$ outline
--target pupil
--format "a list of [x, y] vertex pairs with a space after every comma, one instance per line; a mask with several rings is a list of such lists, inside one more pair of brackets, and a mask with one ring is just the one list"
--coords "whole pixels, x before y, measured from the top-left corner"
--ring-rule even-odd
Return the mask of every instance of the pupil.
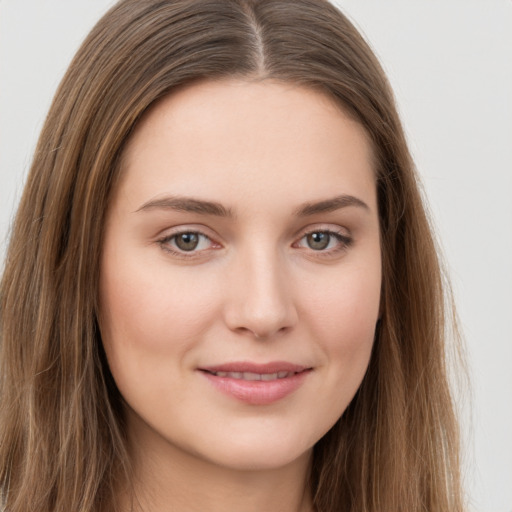
[[308, 244], [312, 249], [319, 250], [325, 249], [328, 245], [330, 240], [330, 235], [326, 233], [318, 232], [308, 234], [307, 239]]
[[194, 250], [197, 246], [199, 242], [199, 236], [195, 233], [184, 233], [179, 235], [176, 239], [176, 245], [182, 250], [186, 251], [190, 251]]

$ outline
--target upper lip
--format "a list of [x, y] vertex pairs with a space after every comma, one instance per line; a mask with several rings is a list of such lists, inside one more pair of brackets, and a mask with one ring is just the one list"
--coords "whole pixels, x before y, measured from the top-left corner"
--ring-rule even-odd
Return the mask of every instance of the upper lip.
[[272, 374], [284, 371], [298, 373], [311, 369], [311, 367], [296, 364], [284, 361], [275, 361], [262, 364], [246, 361], [242, 361], [238, 362], [229, 362], [216, 365], [200, 367], [199, 370], [205, 371], [213, 373], [220, 372], [237, 372], [241, 373], [248, 372], [258, 374]]

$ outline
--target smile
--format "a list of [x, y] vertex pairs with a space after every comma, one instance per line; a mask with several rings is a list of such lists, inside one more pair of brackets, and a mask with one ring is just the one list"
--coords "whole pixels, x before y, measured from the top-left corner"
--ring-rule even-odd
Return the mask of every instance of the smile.
[[218, 377], [225, 377], [233, 379], [237, 379], [249, 381], [269, 381], [291, 377], [295, 375], [300, 372], [294, 372], [282, 371], [275, 373], [265, 373], [243, 372], [228, 372], [219, 371], [215, 372], [210, 372], [214, 375]]
[[215, 389], [235, 400], [250, 405], [269, 405], [284, 399], [295, 392], [302, 386], [308, 375], [312, 372], [313, 368], [284, 362], [275, 362], [262, 365], [246, 362], [230, 363], [212, 367], [198, 368]]

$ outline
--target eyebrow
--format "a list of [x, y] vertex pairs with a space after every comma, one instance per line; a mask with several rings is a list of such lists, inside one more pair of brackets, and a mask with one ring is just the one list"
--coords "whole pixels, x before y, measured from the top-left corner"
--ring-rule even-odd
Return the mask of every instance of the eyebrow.
[[[228, 218], [234, 218], [235, 214], [231, 208], [227, 208], [220, 203], [211, 201], [182, 196], [171, 196], [162, 198], [151, 200], [143, 204], [136, 212], [146, 211], [156, 209], [170, 210], [202, 214]], [[362, 200], [354, 196], [344, 194], [332, 198], [316, 202], [308, 202], [301, 205], [294, 211], [294, 215], [298, 217], [303, 217], [312, 216], [316, 214], [332, 212], [347, 207], [358, 207], [370, 211], [369, 206]]]
[[330, 199], [323, 200], [318, 202], [306, 203], [300, 206], [295, 210], [294, 214], [299, 217], [303, 217], [310, 216], [321, 213], [326, 213], [336, 211], [336, 210], [348, 207], [358, 207], [370, 211], [369, 206], [363, 201], [355, 196], [343, 194]]
[[232, 210], [217, 202], [201, 200], [189, 197], [175, 196], [171, 196], [149, 201], [143, 204], [136, 212], [158, 209], [171, 210], [223, 217], [233, 218], [234, 214]]

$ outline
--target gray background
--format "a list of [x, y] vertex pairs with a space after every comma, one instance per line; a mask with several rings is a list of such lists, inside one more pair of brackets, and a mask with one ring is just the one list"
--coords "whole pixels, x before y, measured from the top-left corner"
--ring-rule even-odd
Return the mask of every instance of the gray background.
[[[472, 509], [487, 512], [512, 512], [512, 91], [512, 0], [337, 0], [336, 2], [361, 30], [376, 51], [390, 77], [414, 155], [425, 187], [453, 283], [466, 341], [472, 384], [472, 409], [467, 398], [458, 400], [463, 414], [466, 481]], [[77, 47], [93, 24], [113, 1], [106, 0], [0, 0], [0, 259], [4, 252], [10, 223], [29, 165], [36, 139], [57, 84]]]

